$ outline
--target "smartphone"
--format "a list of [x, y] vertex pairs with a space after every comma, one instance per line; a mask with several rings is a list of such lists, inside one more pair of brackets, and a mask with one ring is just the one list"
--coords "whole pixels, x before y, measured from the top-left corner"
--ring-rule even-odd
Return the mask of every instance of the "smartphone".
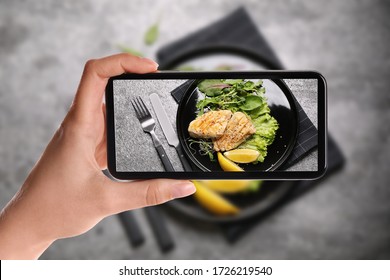
[[224, 71], [222, 72], [161, 72], [145, 74], [125, 74], [110, 78], [106, 88], [107, 151], [108, 169], [112, 176], [121, 180], [159, 178], [194, 179], [220, 179], [301, 180], [320, 178], [326, 172], [327, 120], [327, 97], [326, 82], [323, 76], [315, 71], [244, 71], [236, 72]]

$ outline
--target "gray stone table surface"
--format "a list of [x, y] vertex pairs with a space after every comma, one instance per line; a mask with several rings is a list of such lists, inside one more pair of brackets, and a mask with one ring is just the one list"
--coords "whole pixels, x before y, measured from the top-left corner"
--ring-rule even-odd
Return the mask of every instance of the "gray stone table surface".
[[[85, 60], [118, 52], [117, 44], [124, 44], [142, 51], [145, 56], [154, 57], [159, 48], [226, 15], [241, 5], [245, 7], [287, 69], [312, 69], [321, 72], [328, 80], [329, 104], [329, 130], [340, 145], [347, 159], [347, 163], [344, 169], [321, 183], [318, 187], [269, 217], [234, 245], [228, 245], [216, 227], [175, 219], [168, 219], [168, 225], [175, 238], [176, 249], [165, 255], [160, 253], [142, 210], [134, 211], [146, 236], [145, 245], [132, 250], [117, 217], [108, 217], [83, 236], [56, 241], [43, 255], [42, 259], [231, 259], [335, 259], [390, 258], [390, 189], [389, 185], [390, 131], [390, 83], [389, 79], [390, 59], [390, 5], [388, 1], [281, 1], [260, 1], [256, 0], [234, 1], [178, 1], [174, 0], [156, 1], [149, 0], [129, 1], [88, 0], [84, 1], [36, 1], [2, 0], [0, 7], [0, 207], [4, 207], [23, 182], [68, 110], [77, 87]], [[158, 40], [153, 46], [144, 46], [143, 33], [159, 19], [160, 32]]]

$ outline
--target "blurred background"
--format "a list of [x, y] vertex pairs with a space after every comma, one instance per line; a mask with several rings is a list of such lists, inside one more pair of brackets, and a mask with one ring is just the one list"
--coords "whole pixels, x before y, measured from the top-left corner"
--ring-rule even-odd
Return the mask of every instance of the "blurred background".
[[[133, 211], [145, 238], [143, 246], [131, 247], [118, 217], [107, 218], [89, 232], [79, 237], [58, 241], [45, 252], [42, 259], [292, 259], [390, 259], [390, 177], [389, 173], [390, 141], [390, 70], [390, 3], [386, 1], [257, 1], [201, 1], [197, 0], [183, 1], [105, 1], [37, 1], [1, 0], [0, 7], [0, 208], [4, 207], [21, 185], [65, 115], [74, 95], [86, 60], [119, 52], [124, 46], [154, 59], [162, 47], [224, 18], [240, 7], [244, 8], [271, 48], [286, 69], [310, 69], [319, 71], [326, 77], [328, 84], [328, 113], [329, 131], [339, 146], [346, 159], [344, 167], [317, 184], [309, 191], [271, 213], [236, 242], [228, 242], [221, 232], [221, 228], [211, 223], [199, 223], [164, 212], [166, 224], [175, 242], [175, 248], [166, 253], [160, 251], [143, 210]], [[145, 43], [145, 33], [156, 23], [158, 27], [158, 36]]]

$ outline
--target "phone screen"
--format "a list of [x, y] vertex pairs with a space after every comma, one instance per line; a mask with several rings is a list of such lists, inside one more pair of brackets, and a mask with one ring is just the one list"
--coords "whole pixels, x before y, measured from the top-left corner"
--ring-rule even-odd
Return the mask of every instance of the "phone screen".
[[323, 104], [324, 97], [319, 94], [324, 88], [323, 80], [316, 77], [292, 77], [269, 78], [265, 75], [240, 75], [221, 78], [175, 78], [165, 77], [159, 79], [154, 74], [144, 79], [139, 74], [136, 79], [128, 78], [113, 79], [110, 90], [112, 99], [109, 103], [112, 108], [110, 118], [111, 159], [115, 168], [114, 173], [121, 174], [150, 174], [161, 175], [167, 172], [185, 173], [188, 179], [191, 172], [198, 175], [203, 172], [210, 176], [210, 172], [220, 178], [235, 178], [242, 175], [252, 178], [261, 178], [268, 173], [285, 173], [280, 178], [317, 174], [325, 169], [325, 140], [326, 120], [325, 112]]

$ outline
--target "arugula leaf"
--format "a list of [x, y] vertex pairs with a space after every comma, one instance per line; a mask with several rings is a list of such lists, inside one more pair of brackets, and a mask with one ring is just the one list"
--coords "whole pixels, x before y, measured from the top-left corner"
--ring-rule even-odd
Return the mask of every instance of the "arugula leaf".
[[245, 101], [244, 104], [239, 107], [241, 109], [244, 111], [251, 111], [255, 109], [260, 107], [264, 102], [262, 97], [255, 95], [249, 95], [245, 97]]
[[219, 102], [217, 100], [209, 98], [205, 99], [203, 99], [197, 102], [196, 107], [200, 110], [198, 114], [198, 116], [202, 115], [204, 112], [204, 108], [208, 107], [209, 106], [215, 107], [218, 106]]
[[270, 108], [269, 108], [267, 103], [265, 101], [261, 106], [249, 112], [248, 111], [249, 116], [253, 119], [255, 119], [260, 116], [264, 114], [270, 113]]
[[228, 79], [224, 81], [224, 82], [228, 84], [233, 85], [243, 82], [243, 79]]
[[145, 34], [144, 39], [145, 44], [150, 45], [152, 45], [157, 40], [159, 33], [159, 28], [158, 23], [153, 24], [155, 25], [150, 26], [148, 30], [147, 30]]
[[206, 94], [205, 95], [210, 97], [217, 96], [223, 93], [223, 89], [230, 87], [230, 85], [226, 83], [221, 82], [221, 80], [211, 79], [206, 79], [199, 83], [198, 86], [199, 90]]

